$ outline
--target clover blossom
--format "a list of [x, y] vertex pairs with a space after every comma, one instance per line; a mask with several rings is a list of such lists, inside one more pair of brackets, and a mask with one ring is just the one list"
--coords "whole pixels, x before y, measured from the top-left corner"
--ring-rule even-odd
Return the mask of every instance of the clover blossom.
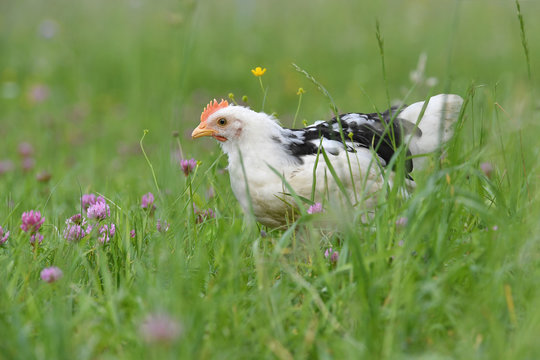
[[197, 162], [194, 158], [187, 160], [182, 160], [180, 161], [180, 165], [186, 177], [195, 169], [197, 165]]
[[50, 95], [50, 91], [48, 86], [43, 84], [34, 84], [29, 90], [27, 96], [29, 100], [33, 103], [41, 103], [48, 99]]
[[81, 198], [81, 202], [82, 208], [86, 211], [90, 206], [100, 202], [106, 203], [105, 197], [101, 196], [97, 196], [97, 198], [95, 194], [83, 194]]
[[316, 202], [308, 208], [307, 213], [310, 214], [319, 213], [323, 211], [322, 204], [318, 202]]
[[33, 158], [29, 157], [25, 157], [22, 161], [22, 167], [23, 171], [28, 172], [30, 171], [34, 168], [35, 164], [35, 160]]
[[69, 218], [65, 221], [66, 227], [63, 232], [64, 238], [69, 242], [76, 242], [83, 238], [86, 234], [85, 226], [87, 224], [85, 219], [79, 214], [75, 214]]
[[8, 238], [9, 238], [10, 232], [5, 230], [0, 226], [0, 245], [1, 245], [7, 242]]
[[397, 219], [395, 223], [397, 228], [403, 228], [407, 226], [408, 222], [408, 218], [406, 217], [401, 217]]
[[96, 196], [93, 194], [83, 194], [81, 198], [81, 202], [82, 208], [86, 211], [90, 205], [93, 205], [96, 201]]
[[109, 239], [114, 236], [116, 231], [115, 225], [116, 224], [112, 223], [109, 225], [105, 224], [99, 228], [99, 234], [98, 239], [102, 244], [107, 243], [111, 240]]
[[210, 209], [202, 210], [198, 209], [194, 203], [193, 205], [194, 209], [194, 213], [196, 217], [195, 219], [196, 223], [202, 223], [206, 220], [211, 218], [215, 218], [215, 214], [213, 210], [209, 208]]
[[40, 211], [31, 210], [31, 211], [22, 213], [22, 220], [21, 229], [25, 232], [35, 233], [38, 232], [44, 222], [45, 218], [41, 215]]
[[87, 215], [89, 219], [93, 219], [98, 221], [103, 220], [109, 217], [110, 215], [110, 208], [102, 197], [100, 197], [103, 201], [97, 201], [93, 204], [88, 207], [87, 211]]
[[179, 323], [166, 314], [152, 314], [147, 316], [140, 326], [139, 331], [144, 340], [149, 343], [155, 343], [170, 344], [180, 336], [182, 332], [182, 328]]
[[32, 145], [28, 142], [20, 142], [18, 146], [18, 152], [21, 157], [26, 158], [31, 157], [34, 153], [34, 149]]
[[169, 229], [169, 225], [167, 221], [163, 221], [163, 224], [158, 218], [156, 225], [156, 227], [158, 231], [163, 233], [168, 231]]
[[52, 175], [47, 171], [40, 171], [40, 172], [36, 174], [36, 179], [38, 182], [47, 183], [51, 179]]
[[63, 273], [58, 267], [52, 266], [53, 267], [48, 267], [43, 269], [40, 274], [40, 276], [42, 280], [48, 283], [52, 283], [62, 278], [63, 274]]
[[493, 165], [489, 162], [484, 162], [480, 164], [480, 168], [486, 177], [491, 178], [494, 168], [493, 170]]
[[14, 167], [13, 162], [10, 160], [0, 160], [0, 175], [2, 175], [5, 173], [12, 171]]
[[329, 259], [331, 263], [337, 263], [338, 259], [339, 259], [339, 255], [338, 251], [333, 251], [333, 249], [331, 247], [327, 249], [324, 254], [325, 258]]
[[67, 224], [69, 220], [70, 223], [81, 225], [85, 225], [86, 223], [86, 221], [79, 212], [69, 218], [70, 219], [66, 220], [66, 224]]
[[30, 238], [30, 242], [33, 246], [35, 244], [36, 240], [37, 240], [39, 244], [41, 244], [43, 240], [43, 235], [38, 232], [35, 232], [37, 233], [31, 235]]
[[156, 209], [156, 206], [154, 204], [154, 200], [155, 200], [154, 196], [151, 192], [147, 192], [149, 193], [143, 195], [141, 199], [141, 208], [148, 210], [151, 212]]
[[80, 225], [74, 224], [71, 224], [67, 225], [63, 232], [63, 235], [65, 239], [69, 242], [76, 242], [83, 238], [86, 234], [85, 230]]

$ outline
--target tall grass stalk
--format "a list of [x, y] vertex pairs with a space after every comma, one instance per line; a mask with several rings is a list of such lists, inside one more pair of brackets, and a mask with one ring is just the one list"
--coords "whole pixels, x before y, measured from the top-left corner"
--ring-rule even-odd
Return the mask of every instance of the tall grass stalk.
[[[292, 64], [296, 71], [302, 74], [315, 85], [320, 92], [329, 100], [331, 109], [337, 121], [340, 135], [342, 143], [346, 146], [346, 138], [344, 134], [341, 121], [339, 117], [340, 115], [337, 106], [332, 97], [325, 87], [321, 84], [311, 75], [306, 71], [294, 63]], [[355, 200], [355, 204], [358, 200], [357, 191], [352, 168], [348, 151], [345, 151], [351, 183]], [[335, 178], [336, 182], [341, 180], [336, 179]]]
[[146, 135], [148, 134], [149, 130], [145, 129], [143, 132], [143, 135], [140, 140], [139, 145], [145, 159], [151, 171], [151, 172], [157, 192], [160, 197], [162, 197], [162, 195], [158, 184], [156, 175], [154, 169], [154, 168], [147, 155], [143, 145], [143, 141]]
[[380, 23], [378, 19], [376, 19], [375, 26], [375, 33], [377, 41], [381, 63], [382, 74], [385, 91], [386, 98], [389, 110], [391, 107], [391, 103], [389, 91], [387, 78], [385, 61], [384, 46], [384, 39], [381, 32], [380, 27]]
[[529, 79], [531, 79], [531, 71], [529, 50], [526, 36], [525, 27], [523, 16], [521, 12], [521, 7], [519, 1], [520, 0], [515, 0], [515, 2], [520, 29], [521, 42], [527, 66], [527, 71]]

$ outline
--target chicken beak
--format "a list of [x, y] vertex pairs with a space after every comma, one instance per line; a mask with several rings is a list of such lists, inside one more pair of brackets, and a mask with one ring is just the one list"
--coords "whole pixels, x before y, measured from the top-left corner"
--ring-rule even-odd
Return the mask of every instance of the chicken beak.
[[192, 134], [192, 138], [194, 139], [206, 136], [213, 136], [216, 132], [216, 130], [212, 129], [207, 129], [206, 127], [206, 123], [201, 123], [198, 127], [193, 130]]

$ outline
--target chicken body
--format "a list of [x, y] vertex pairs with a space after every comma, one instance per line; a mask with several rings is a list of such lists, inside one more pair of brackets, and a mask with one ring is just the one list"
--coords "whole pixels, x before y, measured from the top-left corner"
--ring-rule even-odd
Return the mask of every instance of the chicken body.
[[[374, 196], [383, 185], [383, 173], [395, 150], [402, 143], [409, 144], [409, 154], [416, 155], [432, 152], [443, 142], [447, 141], [452, 135], [452, 125], [458, 117], [463, 100], [459, 96], [442, 94], [431, 98], [417, 127], [417, 122], [423, 106], [423, 101], [401, 109], [392, 109], [382, 114], [347, 113], [328, 121], [321, 121], [302, 129], [289, 129], [281, 127], [276, 119], [264, 113], [259, 113], [245, 107], [214, 102], [209, 105], [201, 117], [201, 123], [193, 132], [192, 137], [212, 136], [221, 142], [222, 150], [228, 155], [231, 186], [244, 211], [253, 213], [260, 223], [272, 227], [284, 225], [291, 214], [290, 204], [294, 204], [284, 180], [293, 188], [297, 195], [310, 199], [315, 181], [315, 201], [321, 201], [323, 197], [338, 198], [343, 196], [318, 147], [323, 147], [352, 204], [360, 201], [368, 208], [374, 207]], [[408, 172], [423, 165], [425, 158], [415, 158], [406, 162]]]

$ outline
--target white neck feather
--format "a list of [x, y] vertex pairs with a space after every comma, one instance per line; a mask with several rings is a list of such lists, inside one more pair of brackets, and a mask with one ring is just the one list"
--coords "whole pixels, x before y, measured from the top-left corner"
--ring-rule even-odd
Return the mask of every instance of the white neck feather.
[[244, 122], [241, 135], [237, 138], [228, 140], [221, 144], [223, 150], [229, 157], [229, 166], [239, 165], [241, 155], [244, 166], [260, 169], [261, 164], [265, 166], [269, 165], [275, 168], [281, 168], [295, 161], [281, 143], [276, 139], [283, 139], [283, 128], [279, 125], [275, 119], [268, 115], [263, 113], [250, 112], [250, 118]]

